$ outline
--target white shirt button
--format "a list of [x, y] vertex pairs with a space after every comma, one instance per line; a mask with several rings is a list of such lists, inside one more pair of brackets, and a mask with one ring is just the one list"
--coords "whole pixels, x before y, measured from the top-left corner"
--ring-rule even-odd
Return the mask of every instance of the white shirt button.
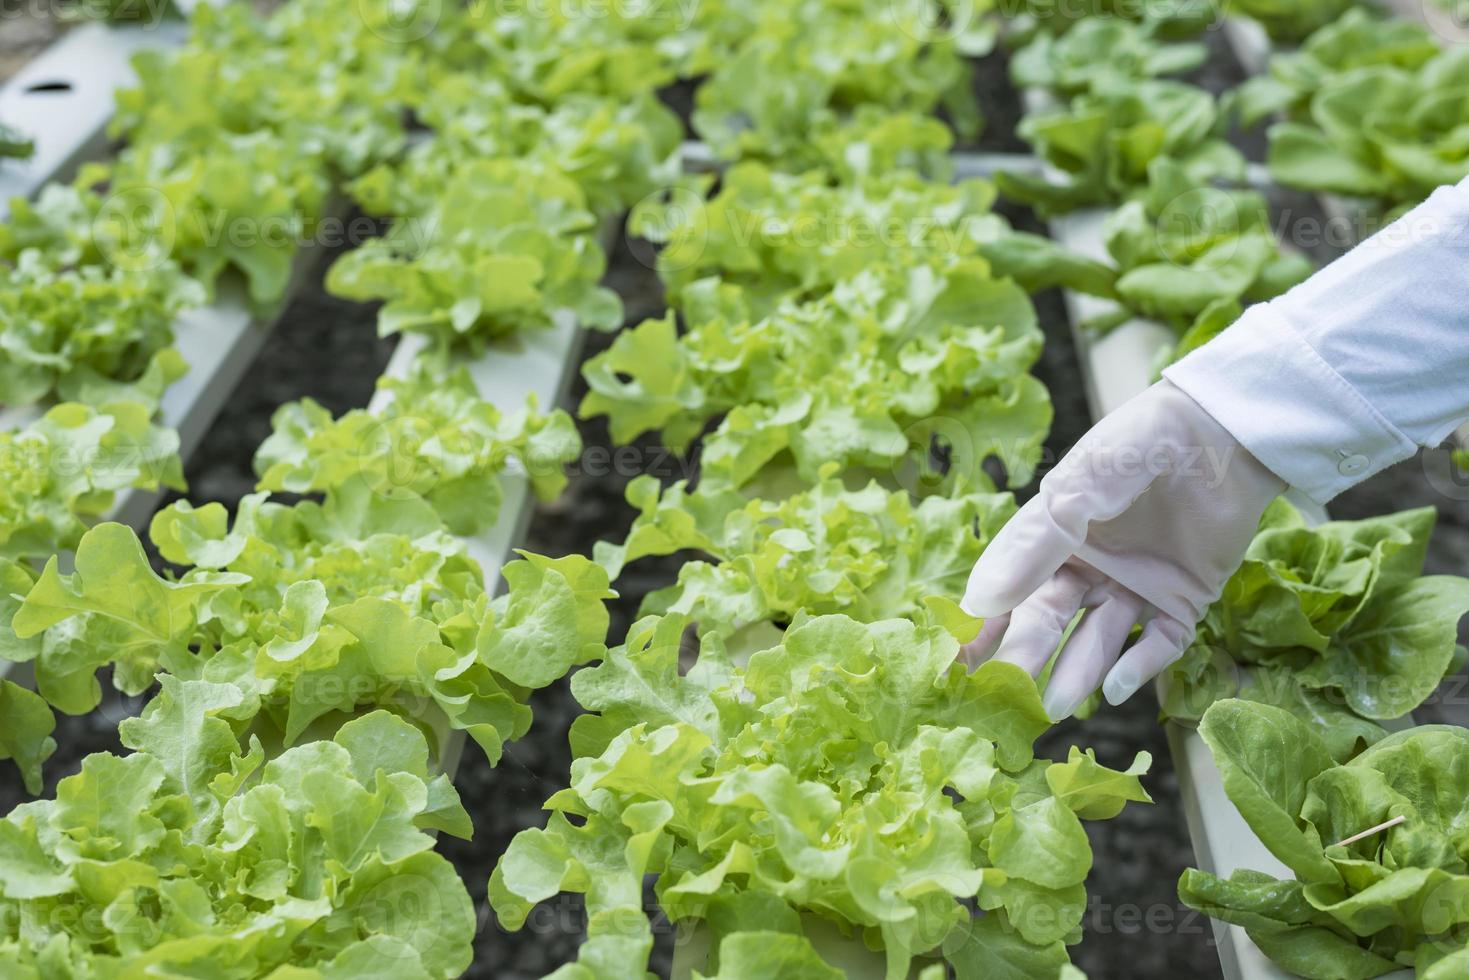
[[1343, 456], [1337, 468], [1342, 475], [1349, 477], [1360, 475], [1368, 468], [1369, 462], [1368, 458], [1361, 454], [1352, 454]]

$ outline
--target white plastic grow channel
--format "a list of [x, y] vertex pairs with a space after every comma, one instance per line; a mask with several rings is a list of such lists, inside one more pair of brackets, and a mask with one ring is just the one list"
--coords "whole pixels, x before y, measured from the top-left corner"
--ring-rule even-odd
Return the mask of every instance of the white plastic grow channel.
[[[524, 331], [490, 344], [475, 358], [457, 360], [450, 368], [466, 368], [483, 398], [507, 414], [523, 410], [530, 395], [534, 393], [540, 411], [551, 411], [567, 400], [580, 363], [585, 331], [572, 314], [563, 310], [553, 314], [550, 328]], [[537, 503], [527, 474], [514, 459], [509, 461], [500, 478], [502, 497], [499, 515], [494, 525], [479, 534], [463, 538], [467, 553], [482, 566], [487, 589], [493, 594], [502, 589], [501, 569], [513, 558], [513, 550], [524, 540]], [[408, 334], [402, 337], [383, 374], [390, 378], [402, 378], [410, 372], [415, 360], [429, 345], [424, 335]], [[466, 741], [463, 731], [441, 733], [440, 768], [453, 777], [457, 770]], [[606, 220], [597, 233], [600, 244], [609, 254], [623, 225], [620, 218]], [[370, 412], [380, 411], [391, 401], [391, 393], [379, 389], [367, 407]]]
[[1273, 44], [1263, 27], [1255, 21], [1242, 17], [1228, 17], [1224, 20], [1223, 29], [1226, 41], [1246, 75], [1257, 76], [1266, 74], [1273, 51]]
[[70, 179], [81, 162], [99, 155], [106, 146], [106, 129], [115, 109], [115, 92], [136, 82], [130, 59], [140, 51], [179, 46], [188, 36], [188, 26], [180, 21], [147, 26], [110, 27], [92, 23], [71, 30], [25, 66], [0, 89], [0, 120], [34, 141], [35, 153], [27, 160], [0, 160], [0, 221], [7, 217], [12, 197], [33, 197], [48, 181]]

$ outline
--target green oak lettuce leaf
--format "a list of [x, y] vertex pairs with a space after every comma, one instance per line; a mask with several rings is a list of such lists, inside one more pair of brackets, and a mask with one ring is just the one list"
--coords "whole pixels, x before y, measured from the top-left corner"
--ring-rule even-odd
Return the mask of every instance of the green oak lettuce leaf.
[[1272, 56], [1267, 74], [1247, 79], [1236, 92], [1236, 103], [1243, 123], [1249, 126], [1278, 113], [1299, 119], [1308, 116], [1311, 98], [1327, 81], [1354, 69], [1386, 64], [1414, 71], [1441, 50], [1428, 29], [1418, 22], [1400, 18], [1384, 18], [1363, 7], [1353, 7], [1339, 18], [1307, 37], [1298, 49]]
[[[797, 939], [805, 916], [821, 918], [885, 951], [888, 977], [904, 977], [914, 956], [939, 956], [969, 937], [999, 958], [1062, 964], [1079, 925], [1091, 853], [1081, 820], [1114, 815], [1126, 801], [1147, 799], [1138, 781], [1146, 758], [1125, 773], [1106, 769], [1083, 753], [1059, 767], [1033, 757], [1032, 742], [1049, 727], [1033, 681], [1011, 665], [990, 662], [971, 674], [955, 661], [959, 642], [942, 628], [893, 619], [866, 625], [842, 616], [800, 617], [776, 644], [735, 661], [717, 636], [706, 635], [693, 665], [680, 668], [686, 618], [643, 619], [603, 664], [574, 675], [573, 691], [592, 713], [578, 720], [571, 735], [575, 753], [570, 786], [548, 801], [548, 825], [519, 833], [491, 876], [490, 899], [502, 926], [519, 930], [534, 905], [566, 890], [585, 893], [591, 924], [582, 962], [607, 953], [598, 943], [615, 939], [620, 957], [605, 975], [642, 975], [651, 935], [641, 919], [643, 875], [656, 874], [658, 902], [671, 920], [704, 920], [715, 947], [753, 958], [756, 939], [770, 930], [792, 937], [779, 943], [819, 976], [821, 961]], [[975, 921], [969, 900], [988, 911]]]
[[978, 246], [1001, 238], [1010, 231], [1003, 218], [990, 212], [995, 190], [986, 180], [968, 179], [952, 184], [927, 180], [909, 170], [882, 171], [833, 185], [826, 169], [788, 175], [757, 161], [736, 163], [721, 175], [716, 193], [708, 195], [708, 177], [691, 178], [660, 197], [647, 199], [632, 210], [628, 230], [661, 246], [656, 268], [673, 304], [683, 306], [682, 295], [694, 282], [714, 276], [744, 288], [756, 316], [767, 314], [787, 298], [815, 298], [876, 264], [940, 263], [976, 253]]
[[1469, 610], [1469, 579], [1421, 573], [1436, 513], [1429, 507], [1360, 521], [1336, 521], [1309, 528], [1290, 504], [1278, 500], [1267, 513], [1241, 564], [1201, 623], [1193, 649], [1167, 676], [1175, 690], [1165, 701], [1165, 711], [1175, 717], [1197, 719], [1215, 698], [1234, 694], [1286, 708], [1317, 725], [1330, 725], [1325, 737], [1337, 758], [1349, 758], [1361, 740], [1371, 743], [1381, 736], [1375, 723], [1403, 716], [1428, 698], [1456, 660], [1458, 620]]
[[[505, 80], [517, 100], [549, 106], [577, 96], [591, 96], [620, 103], [647, 96], [674, 81], [681, 65], [686, 64], [690, 10], [675, 0], [654, 0], [634, 6], [600, 11], [596, 17], [570, 3], [550, 3], [531, 15], [509, 16], [499, 7], [472, 7], [450, 15], [446, 41], [442, 22], [426, 33], [425, 42], [450, 44], [452, 63], [497, 74]], [[425, 87], [412, 94], [413, 107], [434, 101], [432, 88]], [[382, 7], [382, 15], [390, 19], [399, 15], [389, 7]], [[462, 16], [462, 27], [453, 21]]]
[[54, 714], [44, 698], [27, 688], [8, 680], [0, 680], [0, 751], [0, 759], [11, 759], [19, 769], [28, 793], [35, 796], [42, 791], [42, 765], [56, 749], [56, 743], [52, 735], [55, 728]]
[[1003, 9], [1010, 22], [1007, 36], [1021, 43], [1039, 34], [1064, 34], [1095, 19], [1136, 21], [1151, 34], [1167, 40], [1189, 39], [1218, 24], [1221, 11], [1215, 0], [1158, 0], [1146, 3], [1137, 3], [1130, 0], [1102, 0], [1082, 5], [1060, 0], [1019, 0]]
[[126, 384], [143, 378], [158, 354], [173, 342], [173, 321], [183, 310], [203, 305], [205, 293], [198, 283], [183, 276], [171, 262], [141, 272], [108, 265], [72, 266], [72, 255], [27, 247], [0, 269], [0, 345], [6, 355], [0, 365], [0, 404], [12, 406], [32, 404], [60, 392], [66, 397], [92, 377]]
[[1175, 161], [1192, 184], [1201, 185], [1216, 180], [1240, 182], [1244, 175], [1244, 158], [1222, 138], [1226, 118], [1209, 92], [1174, 81], [1109, 79], [1063, 105], [1036, 110], [1023, 118], [1018, 132], [1058, 173], [1059, 180], [1043, 174], [1003, 172], [996, 177], [1001, 195], [1034, 206], [1042, 215], [1054, 215], [1085, 206], [1119, 204], [1139, 194], [1146, 187], [1151, 163], [1162, 158]]
[[427, 215], [399, 218], [386, 234], [339, 258], [327, 273], [327, 288], [335, 295], [358, 301], [384, 300], [378, 316], [379, 334], [421, 333], [443, 347], [480, 348], [486, 342], [522, 329], [549, 328], [557, 311], [569, 311], [584, 325], [610, 330], [622, 325], [622, 309], [616, 295], [600, 285], [607, 259], [594, 238], [596, 223], [581, 187], [551, 164], [530, 159], [476, 159], [454, 169]]
[[750, 500], [737, 492], [690, 492], [682, 482], [659, 494], [656, 481], [646, 476], [629, 485], [628, 502], [641, 510], [622, 545], [599, 541], [594, 556], [614, 575], [638, 558], [690, 549], [707, 554], [713, 561], [690, 561], [681, 567], [677, 584], [646, 596], [641, 608], [643, 614], [676, 612], [699, 623], [700, 629], [731, 634], [759, 622], [788, 623], [800, 609], [815, 614], [840, 612], [864, 622], [919, 615], [928, 596], [959, 594], [971, 568], [993, 536], [1016, 509], [1010, 494], [971, 493], [955, 497], [931, 496], [915, 503], [906, 491], [887, 491], [874, 482], [858, 490], [847, 490], [832, 464], [827, 464], [820, 482], [809, 490], [778, 501]]
[[298, 141], [267, 129], [244, 133], [217, 131], [207, 143], [187, 148], [173, 142], [141, 142], [129, 145], [113, 162], [86, 165], [76, 178], [79, 188], [107, 188], [92, 222], [91, 232], [97, 247], [120, 265], [146, 267], [170, 259], [212, 293], [223, 275], [232, 269], [244, 277], [250, 303], [258, 310], [273, 310], [284, 298], [300, 248], [315, 237], [331, 191], [331, 173], [322, 159]]
[[1245, 16], [1259, 23], [1272, 40], [1285, 46], [1298, 43], [1319, 30], [1326, 29], [1344, 15], [1361, 14], [1362, 8], [1356, 6], [1358, 0], [1228, 0], [1229, 13]]
[[369, 213], [386, 216], [430, 213], [459, 170], [477, 160], [503, 158], [532, 159], [558, 170], [582, 189], [589, 209], [602, 219], [609, 218], [678, 178], [683, 130], [677, 116], [649, 94], [618, 102], [587, 94], [570, 95], [550, 106], [515, 100], [504, 79], [478, 70], [451, 70], [435, 63], [424, 67], [434, 97], [419, 109], [420, 118], [433, 134], [400, 159], [380, 164], [353, 181], [347, 190]]
[[[1288, 712], [1250, 701], [1222, 701], [1208, 710], [1201, 730], [1223, 775], [1226, 792], [1257, 835], [1295, 874], [1294, 880], [1279, 880], [1257, 871], [1239, 870], [1228, 881], [1198, 870], [1186, 871], [1179, 890], [1186, 904], [1244, 928], [1269, 957], [1292, 972], [1311, 978], [1376, 977], [1404, 966], [1437, 967], [1446, 977], [1463, 958], [1469, 914], [1469, 868], [1465, 861], [1465, 830], [1469, 822], [1469, 738], [1460, 727], [1428, 726], [1391, 734], [1343, 765], [1333, 762], [1325, 742], [1307, 725]], [[1339, 843], [1399, 817], [1402, 821], [1345, 846]]]
[[470, 964], [474, 917], [470, 898], [448, 862], [434, 852], [428, 828], [468, 830], [468, 818], [444, 776], [429, 777], [424, 733], [388, 712], [372, 712], [341, 727], [335, 739], [298, 746], [267, 761], [258, 738], [242, 746], [239, 729], [249, 699], [234, 687], [169, 677], [140, 717], [124, 722], [122, 736], [132, 755], [88, 755], [78, 773], [60, 781], [54, 798], [21, 805], [0, 823], [1, 907], [9, 920], [34, 923], [0, 947], [0, 961], [13, 975], [30, 976], [58, 969], [77, 975], [113, 976], [139, 970], [161, 973], [201, 971], [220, 977], [255, 977], [282, 967], [292, 976], [345, 976], [368, 965], [405, 979], [458, 976]]
[[[344, 17], [336, 0], [309, 0], [262, 15], [257, 12], [219, 7], [190, 18], [190, 41], [178, 50], [142, 52], [136, 60], [137, 84], [118, 93], [112, 132], [134, 143], [167, 144], [194, 149], [205, 144], [222, 125], [236, 132], [269, 130], [322, 160], [331, 171], [349, 178], [401, 150], [405, 137], [405, 109], [417, 64], [437, 40], [428, 36], [411, 37], [392, 21], [393, 14], [381, 5], [366, 5], [352, 17]], [[447, 34], [455, 26], [449, 13], [441, 13], [440, 26]], [[231, 84], [217, 84], [226, 75]]]
[[1324, 82], [1312, 97], [1308, 120], [1280, 122], [1270, 129], [1269, 165], [1273, 178], [1289, 187], [1368, 199], [1387, 218], [1420, 202], [1439, 186], [1458, 183], [1469, 171], [1469, 155], [1460, 136], [1464, 93], [1469, 80], [1469, 53], [1455, 46], [1411, 69], [1383, 63], [1347, 71]]
[[838, 6], [816, 0], [799, 0], [785, 5], [758, 5], [752, 30], [697, 89], [692, 120], [696, 132], [722, 159], [771, 159], [797, 170], [820, 160], [809, 138], [811, 128], [825, 127], [858, 107], [873, 106], [892, 112], [930, 113], [942, 104], [963, 136], [976, 136], [981, 120], [964, 54], [985, 54], [993, 42], [993, 27], [987, 35], [974, 30], [951, 30], [930, 0], [868, 1]]
[[232, 524], [223, 506], [175, 503], [155, 516], [150, 533], [163, 558], [186, 569], [180, 576], [154, 574], [133, 531], [111, 523], [98, 526], [81, 539], [73, 575], [62, 576], [51, 562], [13, 615], [13, 630], [20, 639], [39, 637], [39, 649], [22, 651], [34, 658], [38, 692], [57, 708], [73, 715], [93, 709], [101, 695], [95, 671], [110, 663], [115, 685], [131, 694], [147, 690], [158, 673], [232, 687], [251, 699], [250, 730], [283, 746], [330, 735], [355, 712], [381, 707], [422, 720], [443, 738], [452, 730], [466, 731], [497, 762], [505, 742], [522, 736], [531, 723], [528, 695], [605, 651], [607, 575], [598, 565], [576, 555], [553, 560], [529, 554], [503, 568], [510, 590], [494, 599], [487, 593], [482, 571], [421, 498], [383, 498], [354, 481], [319, 504], [308, 500], [287, 508], [258, 493], [243, 500]]
[[153, 408], [137, 401], [117, 401], [95, 408], [74, 401], [57, 405], [24, 428], [0, 433], [0, 557], [11, 559], [39, 559], [76, 547], [84, 531], [111, 510], [120, 492], [129, 489], [184, 488], [177, 433], [152, 422]]
[[1015, 85], [1025, 89], [1047, 89], [1059, 96], [1072, 96], [1088, 91], [1110, 79], [1140, 79], [1182, 74], [1199, 67], [1206, 58], [1206, 48], [1198, 42], [1166, 43], [1141, 24], [1121, 19], [1094, 18], [1081, 21], [1069, 31], [1059, 35], [1041, 33], [1011, 57], [1010, 76]]
[[1208, 339], [1197, 333], [1217, 334], [1225, 319], [1215, 314], [1274, 297], [1307, 278], [1315, 268], [1305, 256], [1284, 250], [1277, 240], [1266, 200], [1256, 192], [1198, 186], [1177, 161], [1159, 157], [1150, 165], [1147, 191], [1114, 211], [1107, 219], [1104, 232], [1108, 252], [1116, 265], [1115, 298], [1132, 314], [1168, 324], [1190, 345], [1199, 346]]
[[352, 480], [363, 479], [375, 494], [420, 496], [433, 506], [453, 534], [474, 535], [497, 521], [506, 480], [527, 480], [541, 500], [554, 499], [566, 485], [565, 467], [581, 452], [581, 439], [571, 418], [563, 411], [538, 413], [533, 395], [524, 410], [506, 414], [481, 397], [466, 369], [444, 375], [420, 364], [405, 378], [381, 378], [382, 408], [350, 411], [337, 418], [310, 398], [281, 406], [272, 417], [273, 431], [256, 452], [254, 464], [261, 490], [307, 493], [331, 491]]
[[[792, 464], [803, 483], [814, 483], [828, 461], [890, 475], [911, 468], [923, 476], [981, 487], [990, 484], [981, 464], [993, 456], [1004, 462], [1011, 485], [1028, 483], [1051, 419], [1049, 396], [1028, 370], [1039, 353], [1041, 337], [1029, 299], [1015, 283], [992, 278], [982, 259], [954, 263], [943, 274], [924, 264], [908, 269], [876, 266], [837, 284], [829, 296], [803, 303], [789, 302], [760, 319], [742, 289], [710, 279], [690, 286], [684, 311], [690, 329], [680, 336], [672, 319], [650, 320], [619, 335], [609, 350], [591, 359], [582, 369], [590, 389], [579, 410], [583, 417], [609, 416], [614, 440], [626, 442], [643, 432], [660, 428], [668, 445], [681, 452], [719, 414], [725, 417], [703, 443], [701, 485], [706, 489], [741, 487], [772, 467]], [[935, 475], [928, 461], [934, 445], [942, 445], [951, 457], [950, 470]]]

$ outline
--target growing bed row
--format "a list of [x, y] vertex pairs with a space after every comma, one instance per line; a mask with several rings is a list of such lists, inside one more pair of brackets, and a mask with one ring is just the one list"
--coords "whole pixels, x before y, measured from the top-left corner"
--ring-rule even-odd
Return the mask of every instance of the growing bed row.
[[[6, 658], [34, 663], [35, 691], [6, 680], [0, 744], [38, 788], [54, 710], [91, 711], [104, 664], [126, 691], [158, 693], [121, 731], [129, 756], [93, 755], [46, 800], [18, 807], [4, 823], [1, 962], [26, 975], [158, 967], [230, 975], [456, 975], [469, 965], [470, 899], [427, 832], [473, 832], [442, 765], [454, 731], [469, 734], [492, 760], [532, 723], [526, 696], [580, 666], [570, 782], [494, 868], [490, 900], [507, 928], [559, 891], [586, 892], [590, 936], [569, 976], [643, 976], [652, 939], [641, 888], [650, 873], [669, 918], [706, 923], [709, 974], [841, 976], [810, 944], [828, 925], [866, 940], [895, 978], [919, 964], [968, 976], [1062, 976], [1081, 921], [1091, 854], [1083, 824], [1144, 800], [1145, 757], [1119, 772], [1076, 749], [1064, 763], [1034, 758], [1032, 742], [1050, 726], [1033, 681], [1010, 664], [967, 665], [958, 654], [979, 628], [951, 600], [1014, 502], [994, 482], [1029, 483], [1052, 415], [1044, 387], [1029, 374], [1043, 339], [1025, 290], [1063, 283], [1168, 321], [1187, 349], [1308, 271], [1278, 249], [1259, 199], [1212, 185], [1244, 178], [1209, 95], [1149, 77], [1194, 63], [1196, 51], [1160, 39], [1171, 24], [1089, 19], [1060, 32], [1042, 8], [1016, 72], [1070, 100], [1025, 125], [1064, 183], [1002, 177], [1000, 190], [1049, 209], [1113, 202], [1112, 267], [1008, 229], [985, 181], [948, 182], [949, 129], [975, 126], [964, 60], [995, 40], [989, 19], [954, 32], [927, 3], [700, 5], [690, 18], [658, 5], [613, 17], [442, 10], [430, 28], [308, 0], [261, 21], [244, 6], [198, 12], [188, 48], [141, 60], [139, 89], [119, 95], [119, 157], [14, 209], [0, 241], [8, 263], [0, 402], [60, 404], [14, 435], [5, 501]], [[1310, 716], [1316, 735], [1295, 738], [1289, 715], [1229, 703], [1263, 745], [1284, 731], [1309, 758], [1270, 781], [1242, 778], [1313, 890], [1235, 886], [1286, 904], [1264, 911], [1196, 876], [1184, 882], [1190, 899], [1226, 917], [1245, 907], [1290, 966], [1302, 944], [1368, 964], [1459, 962], [1463, 918], [1383, 922], [1344, 863], [1431, 876], [1434, 888], [1467, 880], [1424, 828], [1444, 797], [1392, 791], [1455, 757], [1451, 733], [1388, 737], [1375, 723], [1415, 706], [1450, 666], [1469, 583], [1420, 576], [1431, 513], [1311, 528], [1281, 504], [1201, 631], [1170, 713], [1195, 718], [1228, 690], [1198, 665], [1215, 656], [1260, 666], [1245, 694]], [[236, 510], [177, 502], [153, 518], [148, 535], [169, 571], [157, 574], [132, 530], [97, 520], [124, 485], [177, 482], [176, 437], [152, 417], [164, 389], [184, 368], [169, 347], [174, 318], [234, 274], [261, 308], [285, 295], [298, 242], [314, 238], [340, 192], [388, 228], [334, 264], [327, 286], [346, 298], [381, 301], [379, 329], [421, 337], [372, 407], [337, 418], [310, 402], [284, 406], [256, 459], [262, 490]], [[588, 558], [527, 556], [504, 567], [504, 594], [464, 541], [495, 523], [502, 481], [522, 478], [549, 497], [580, 445], [564, 412], [512, 411], [462, 371], [569, 312], [593, 328], [622, 325], [595, 231], [630, 207], [630, 230], [656, 242], [670, 313], [627, 329], [587, 367], [583, 416], [606, 415], [619, 441], [653, 430], [700, 460], [696, 485], [633, 484], [634, 531]], [[1371, 806], [1424, 818], [1340, 854], [1305, 789], [1343, 778], [1384, 781]], [[627, 562], [688, 549], [702, 552], [610, 651], [603, 599]], [[681, 123], [656, 97], [674, 79], [698, 79], [694, 128], [728, 166], [717, 178], [680, 175]], [[1097, 47], [1138, 52], [1133, 73], [1095, 70]], [[1208, 238], [1170, 234], [1167, 216], [1181, 206]], [[1220, 763], [1260, 776], [1246, 744]], [[286, 234], [241, 241], [236, 223]], [[90, 463], [62, 470], [62, 450]]]

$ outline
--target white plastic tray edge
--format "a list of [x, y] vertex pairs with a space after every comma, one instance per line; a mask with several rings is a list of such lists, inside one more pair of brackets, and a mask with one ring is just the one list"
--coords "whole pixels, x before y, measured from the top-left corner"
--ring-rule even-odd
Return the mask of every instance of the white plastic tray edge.
[[106, 145], [106, 128], [114, 112], [116, 90], [136, 82], [130, 59], [142, 50], [180, 46], [189, 35], [186, 23], [170, 22], [151, 26], [114, 26], [88, 24], [72, 29], [17, 72], [0, 90], [0, 119], [35, 141], [35, 153], [27, 160], [0, 160], [0, 221], [8, 217], [10, 200], [15, 197], [30, 198], [50, 181], [70, 179], [81, 161], [98, 154]]

